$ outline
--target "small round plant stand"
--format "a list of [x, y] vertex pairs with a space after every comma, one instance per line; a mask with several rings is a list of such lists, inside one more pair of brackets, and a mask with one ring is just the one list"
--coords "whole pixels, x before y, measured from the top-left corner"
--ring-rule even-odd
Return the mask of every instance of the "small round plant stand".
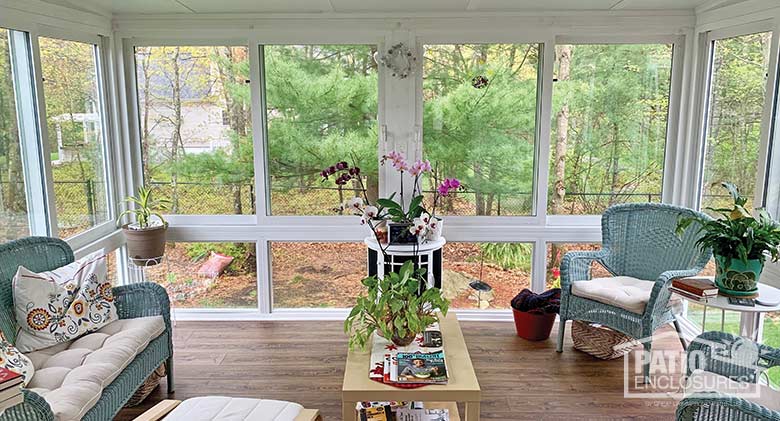
[[417, 244], [401, 245], [380, 245], [372, 235], [363, 239], [368, 248], [368, 265], [367, 270], [369, 276], [375, 275], [381, 279], [386, 273], [395, 272], [407, 261], [412, 260], [417, 268], [425, 268], [427, 276], [427, 287], [441, 288], [442, 274], [442, 248], [446, 244], [446, 240], [443, 236], [436, 240], [432, 240]]

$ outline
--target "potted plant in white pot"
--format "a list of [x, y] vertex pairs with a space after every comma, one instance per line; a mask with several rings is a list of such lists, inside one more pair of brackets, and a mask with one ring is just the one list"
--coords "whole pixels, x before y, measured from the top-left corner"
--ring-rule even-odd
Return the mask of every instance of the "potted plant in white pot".
[[166, 199], [154, 199], [150, 188], [140, 186], [137, 196], [126, 197], [125, 201], [135, 206], [119, 215], [118, 224], [125, 215], [133, 215], [136, 221], [121, 225], [126, 239], [126, 245], [128, 254], [132, 262], [141, 266], [150, 266], [158, 264], [164, 256], [168, 224], [160, 212], [167, 210], [170, 201]]
[[727, 189], [734, 202], [732, 208], [707, 208], [721, 215], [716, 219], [698, 217], [681, 219], [678, 223], [677, 232], [682, 233], [692, 222], [699, 222], [702, 236], [697, 242], [698, 247], [712, 249], [716, 265], [715, 283], [720, 290], [727, 295], [738, 296], [747, 296], [756, 294], [759, 278], [767, 258], [776, 263], [780, 255], [780, 227], [764, 209], [756, 209], [754, 217], [745, 207], [747, 199], [740, 194], [736, 186], [725, 181], [722, 186]]

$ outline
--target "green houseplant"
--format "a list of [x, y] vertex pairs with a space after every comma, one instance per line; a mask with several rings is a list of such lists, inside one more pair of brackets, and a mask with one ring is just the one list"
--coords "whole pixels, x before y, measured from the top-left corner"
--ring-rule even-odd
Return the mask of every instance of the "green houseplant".
[[449, 301], [443, 297], [439, 288], [428, 288], [420, 293], [422, 282], [425, 272], [424, 268], [415, 270], [412, 261], [408, 261], [403, 264], [398, 272], [392, 272], [379, 279], [375, 276], [366, 277], [362, 282], [368, 291], [366, 296], [358, 297], [356, 304], [345, 321], [344, 330], [350, 335], [349, 348], [359, 347], [364, 349], [375, 330], [398, 346], [410, 345], [417, 334], [421, 333], [431, 324], [438, 321], [437, 311], [446, 316], [449, 306]]
[[757, 284], [767, 258], [774, 262], [779, 259], [780, 227], [764, 209], [755, 209], [755, 217], [745, 207], [747, 199], [740, 194], [736, 186], [725, 181], [722, 186], [727, 189], [734, 203], [732, 208], [707, 208], [713, 212], [717, 213], [721, 216], [714, 220], [699, 218], [681, 218], [676, 229], [680, 234], [693, 222], [699, 222], [702, 236], [697, 242], [699, 247], [712, 249], [716, 265], [715, 283], [719, 289], [728, 295], [744, 296], [754, 294], [757, 290]]
[[121, 225], [127, 241], [126, 244], [127, 250], [132, 262], [141, 266], [150, 266], [158, 264], [164, 255], [167, 229], [168, 225], [160, 212], [167, 210], [170, 201], [166, 199], [154, 199], [151, 188], [140, 186], [136, 196], [127, 197], [125, 201], [134, 206], [120, 214], [117, 221], [119, 224], [125, 215], [134, 215], [134, 222]]

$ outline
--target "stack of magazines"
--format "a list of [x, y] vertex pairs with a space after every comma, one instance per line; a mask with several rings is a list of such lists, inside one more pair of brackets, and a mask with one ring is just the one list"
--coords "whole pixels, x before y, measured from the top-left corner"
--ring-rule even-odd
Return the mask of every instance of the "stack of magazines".
[[384, 375], [383, 382], [387, 384], [395, 383], [400, 384], [447, 384], [448, 376], [443, 350], [429, 353], [417, 352], [408, 352], [386, 353], [384, 363], [383, 371]]
[[359, 402], [356, 408], [358, 412], [360, 421], [449, 421], [449, 413], [447, 409], [424, 408], [423, 402], [405, 402], [391, 401], [389, 402]]

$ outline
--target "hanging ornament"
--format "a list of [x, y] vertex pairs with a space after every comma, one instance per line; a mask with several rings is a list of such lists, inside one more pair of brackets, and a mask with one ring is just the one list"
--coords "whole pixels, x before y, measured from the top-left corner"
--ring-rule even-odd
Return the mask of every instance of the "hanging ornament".
[[477, 89], [481, 89], [488, 86], [489, 82], [489, 80], [486, 76], [482, 75], [476, 75], [472, 80], [472, 86]]
[[398, 43], [387, 50], [386, 54], [378, 58], [377, 62], [390, 69], [392, 76], [400, 79], [404, 79], [414, 72], [414, 69], [417, 58], [412, 53], [408, 47], [402, 43]]

